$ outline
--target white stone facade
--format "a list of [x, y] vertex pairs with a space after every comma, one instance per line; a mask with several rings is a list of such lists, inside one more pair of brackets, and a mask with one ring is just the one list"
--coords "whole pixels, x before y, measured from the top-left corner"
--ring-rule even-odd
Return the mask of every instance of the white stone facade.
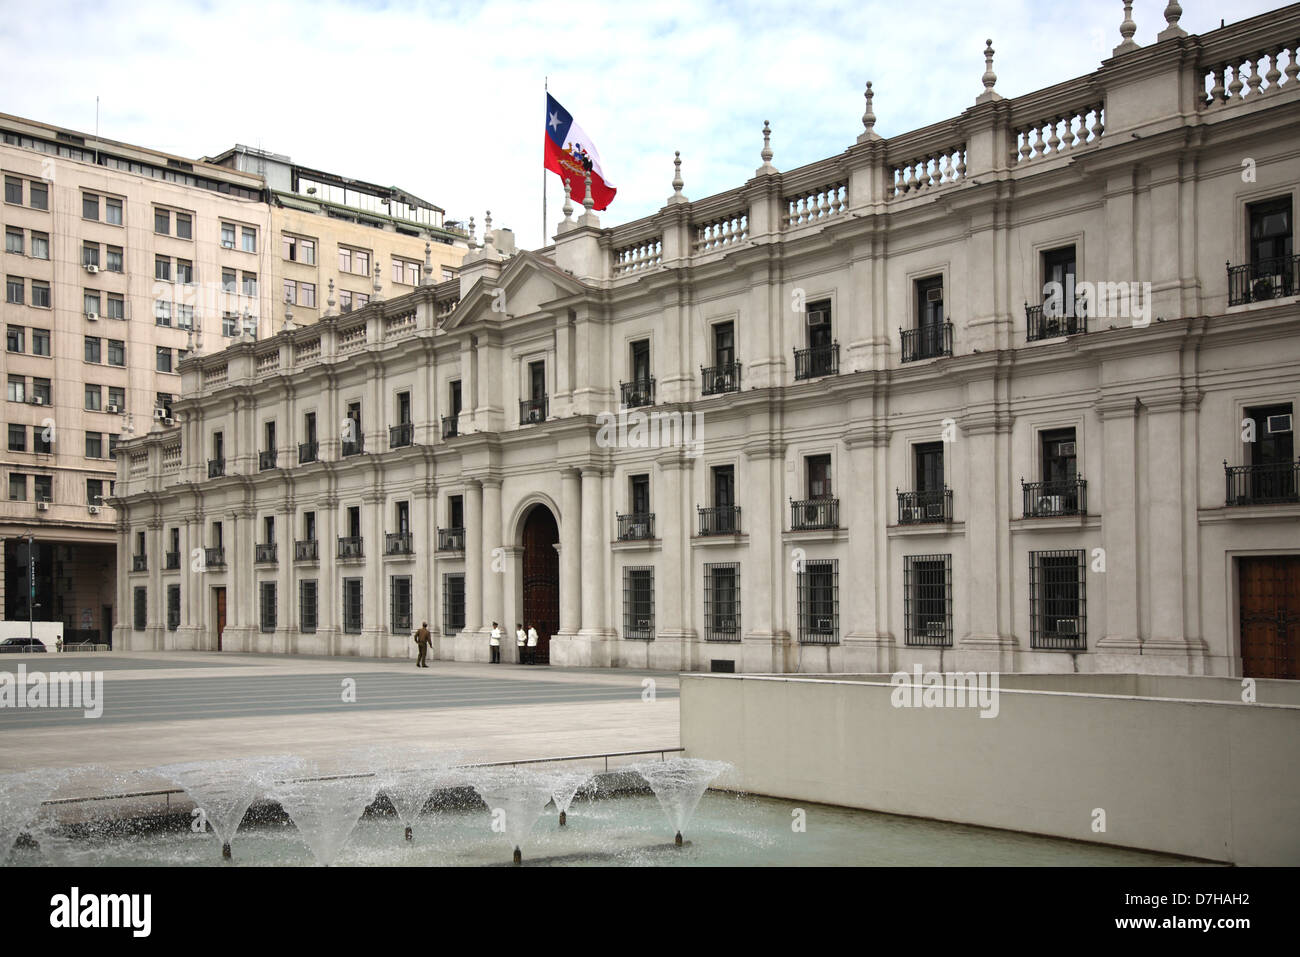
[[[226, 589], [225, 650], [413, 656], [410, 626], [429, 621], [438, 658], [487, 660], [490, 622], [500, 620], [508, 637], [523, 618], [526, 562], [524, 523], [541, 504], [559, 527], [558, 626], [550, 643], [551, 664], [702, 670], [876, 672], [905, 668], [1242, 674], [1240, 559], [1300, 554], [1300, 501], [1225, 470], [1258, 464], [1259, 447], [1243, 441], [1243, 419], [1300, 405], [1300, 308], [1293, 277], [1230, 288], [1229, 270], [1259, 258], [1249, 231], [1263, 203], [1300, 202], [1300, 97], [1296, 65], [1300, 10], [1292, 7], [1198, 37], [1170, 25], [1150, 47], [1125, 42], [1093, 75], [1011, 100], [996, 94], [991, 67], [976, 103], [959, 117], [887, 140], [877, 135], [870, 94], [858, 141], [837, 157], [781, 173], [767, 148], [755, 176], [738, 189], [691, 203], [679, 183], [659, 214], [608, 230], [589, 212], [560, 224], [554, 247], [505, 256], [486, 235], [455, 280], [182, 364], [181, 425], [123, 443], [118, 478], [119, 547], [128, 553], [143, 529], [152, 556], [178, 532], [181, 570], [119, 573], [121, 648], [216, 648], [216, 589]], [[654, 402], [636, 412], [686, 416], [702, 425], [693, 446], [611, 446], [604, 416], [620, 410], [621, 384], [639, 382], [646, 341]], [[1101, 284], [1082, 327], [1043, 328], [1033, 308], [1065, 250], [1075, 282]], [[445, 575], [464, 575], [465, 623], [445, 629]], [[702, 372], [738, 361], [739, 389], [706, 396]], [[740, 608], [725, 603], [725, 577], [705, 589], [706, 565], [736, 565]], [[435, 549], [461, 496], [464, 549]], [[317, 581], [315, 630], [302, 629], [299, 582]], [[349, 405], [359, 403], [363, 449], [342, 455]], [[394, 578], [409, 579], [412, 621], [393, 622]], [[398, 531], [404, 502], [411, 554], [384, 555], [386, 535]], [[344, 620], [347, 579], [361, 579], [361, 626]], [[319, 461], [298, 464], [309, 412], [315, 414]], [[226, 565], [190, 561], [192, 549], [211, 548], [219, 521]], [[312, 512], [319, 560], [292, 560]], [[645, 511], [634, 476], [647, 475], [653, 530], [623, 516]], [[523, 423], [536, 374], [546, 393], [538, 421]], [[454, 436], [443, 437], [455, 381], [463, 396]], [[277, 561], [253, 561], [273, 517]], [[363, 557], [340, 560], [337, 539], [358, 533]], [[274, 624], [261, 616], [262, 582], [276, 584]], [[734, 357], [719, 354], [717, 323], [732, 323]], [[221, 432], [225, 475], [208, 478], [216, 433]], [[166, 588], [180, 587], [179, 618], [168, 623]], [[653, 603], [647, 597], [632, 569], [653, 569]], [[273, 421], [275, 463], [262, 460]], [[732, 493], [713, 470], [732, 467]], [[734, 501], [740, 512], [699, 512]], [[140, 622], [129, 612], [143, 587]]]

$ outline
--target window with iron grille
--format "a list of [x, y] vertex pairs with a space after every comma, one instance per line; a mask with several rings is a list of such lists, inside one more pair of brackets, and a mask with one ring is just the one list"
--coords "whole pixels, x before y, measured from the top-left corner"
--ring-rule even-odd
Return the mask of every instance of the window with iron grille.
[[649, 566], [624, 567], [624, 621], [623, 638], [628, 639], [653, 640], [655, 635], [654, 584], [654, 568]]
[[904, 595], [905, 645], [915, 647], [952, 647], [952, 563], [950, 554], [904, 556]]
[[265, 633], [274, 631], [276, 627], [277, 609], [276, 582], [265, 581], [260, 583], [260, 630]]
[[144, 631], [147, 626], [147, 588], [142, 586], [134, 588], [134, 630], [139, 631]]
[[181, 615], [181, 596], [179, 583], [167, 586], [167, 630], [176, 631], [179, 627]]
[[301, 580], [300, 585], [300, 631], [304, 633], [313, 633], [317, 630], [318, 612], [318, 584], [316, 580]]
[[798, 595], [799, 639], [801, 643], [820, 644], [839, 644], [838, 597], [838, 559], [806, 562], [802, 571], [798, 573]]
[[458, 634], [465, 626], [465, 577], [463, 573], [443, 574], [443, 634], [448, 636]]
[[1082, 650], [1086, 648], [1086, 561], [1084, 549], [1029, 552], [1031, 633], [1031, 648], [1045, 650]]
[[412, 576], [390, 576], [391, 603], [391, 633], [398, 634], [412, 631]]
[[741, 625], [739, 563], [705, 563], [704, 568], [704, 589], [705, 641], [736, 642], [741, 641]]
[[343, 620], [345, 633], [360, 633], [362, 629], [362, 578], [344, 578], [343, 583]]

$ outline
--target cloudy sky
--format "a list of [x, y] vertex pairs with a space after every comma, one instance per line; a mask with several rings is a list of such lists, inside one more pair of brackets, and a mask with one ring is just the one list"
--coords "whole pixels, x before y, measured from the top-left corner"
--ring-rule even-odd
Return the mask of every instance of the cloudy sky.
[[[960, 113], [981, 90], [984, 38], [993, 38], [998, 92], [1011, 97], [1092, 71], [1119, 41], [1120, 0], [980, 0], [976, 2], [769, 0], [711, 3], [700, 0], [540, 3], [445, 0], [316, 0], [300, 3], [132, 0], [130, 4], [43, 1], [40, 16], [0, 16], [0, 111], [93, 133], [98, 95], [101, 135], [190, 157], [215, 154], [238, 142], [289, 155], [302, 164], [408, 190], [447, 209], [449, 218], [466, 219], [492, 209], [495, 225], [513, 227], [522, 246], [540, 246], [544, 83], [594, 140], [618, 197], [602, 218], [604, 226], [625, 222], [657, 210], [671, 192], [673, 150], [682, 150], [687, 196], [697, 199], [741, 184], [760, 163], [762, 121], [771, 120], [777, 168], [789, 169], [841, 152], [860, 133], [864, 83], [873, 80], [878, 131], [887, 137]], [[1181, 26], [1194, 34], [1216, 29], [1225, 12], [1236, 21], [1281, 6], [1280, 0], [1186, 1]], [[1137, 43], [1150, 44], [1164, 24], [1165, 0], [1136, 0]], [[563, 195], [558, 179], [548, 174], [552, 230]], [[12, 12], [32, 9], [13, 0], [0, 0]]]

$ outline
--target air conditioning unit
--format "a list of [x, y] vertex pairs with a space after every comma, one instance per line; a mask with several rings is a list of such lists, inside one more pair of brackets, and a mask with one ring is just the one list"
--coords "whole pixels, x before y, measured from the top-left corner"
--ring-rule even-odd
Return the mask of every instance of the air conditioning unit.
[[942, 286], [939, 286], [928, 289], [926, 295], [926, 300], [928, 303], [941, 302], [943, 299], [943, 291]]
[[829, 310], [813, 310], [808, 312], [808, 323], [809, 327], [817, 327], [830, 325], [831, 318]]
[[38, 510], [43, 511], [47, 511], [50, 507], [50, 503], [46, 500], [41, 500], [36, 503]]
[[32, 404], [40, 406], [45, 404], [45, 399], [41, 396], [33, 396], [32, 401], [31, 399]]
[[1288, 434], [1292, 432], [1292, 414], [1277, 415], [1269, 416], [1266, 421], [1266, 434]]
[[1057, 495], [1040, 497], [1038, 504], [1038, 512], [1045, 515], [1058, 514], [1063, 511], [1063, 496]]
[[228, 249], [235, 249], [235, 244], [233, 240], [221, 240], [221, 247]]
[[832, 620], [828, 618], [820, 618], [816, 620], [816, 626], [815, 631], [822, 633], [830, 633], [832, 630]]
[[167, 409], [162, 408], [154, 408], [154, 419], [160, 421], [168, 417]]
[[100, 514], [101, 510], [101, 506], [95, 505], [89, 505], [88, 510], [89, 514], [94, 515]]
[[85, 267], [86, 272], [93, 275], [99, 273], [99, 266], [94, 264], [85, 264], [84, 269]]
[[164, 416], [162, 420], [161, 420], [164, 426], [173, 426], [175, 421], [173, 417], [169, 416]]
[[109, 404], [106, 409], [107, 412], [113, 414], [117, 414], [121, 412], [120, 406]]
[[1059, 446], [1059, 454], [1063, 456], [1076, 456], [1076, 443], [1072, 441], [1070, 442], [1062, 442]]
[[653, 622], [649, 619], [637, 619], [637, 628], [642, 629], [649, 629]]
[[93, 322], [98, 321], [100, 317], [98, 313], [94, 312], [87, 312], [85, 315], [86, 319]]
[[947, 626], [945, 621], [939, 620], [931, 620], [926, 623], [926, 637], [931, 638], [946, 638], [947, 634]]
[[1059, 635], [1078, 635], [1078, 619], [1057, 619], [1056, 624], [1055, 633]]

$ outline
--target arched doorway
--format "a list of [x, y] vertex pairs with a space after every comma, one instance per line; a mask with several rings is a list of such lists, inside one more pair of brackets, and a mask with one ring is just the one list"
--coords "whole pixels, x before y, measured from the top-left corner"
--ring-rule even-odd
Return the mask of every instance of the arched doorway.
[[539, 638], [536, 657], [537, 663], [549, 663], [549, 643], [551, 636], [559, 630], [559, 556], [555, 546], [558, 542], [558, 526], [550, 510], [543, 505], [537, 505], [530, 510], [525, 520], [522, 536], [522, 592], [523, 626], [526, 630], [531, 626], [536, 627]]

